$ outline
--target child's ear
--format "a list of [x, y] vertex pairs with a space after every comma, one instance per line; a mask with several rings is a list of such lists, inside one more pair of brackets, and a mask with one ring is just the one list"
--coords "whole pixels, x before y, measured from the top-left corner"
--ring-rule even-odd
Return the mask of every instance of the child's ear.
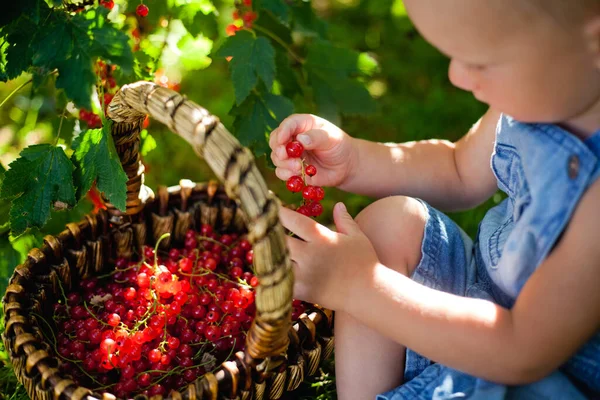
[[588, 47], [598, 69], [600, 69], [600, 15], [597, 15], [587, 22], [585, 28], [585, 39], [588, 43]]

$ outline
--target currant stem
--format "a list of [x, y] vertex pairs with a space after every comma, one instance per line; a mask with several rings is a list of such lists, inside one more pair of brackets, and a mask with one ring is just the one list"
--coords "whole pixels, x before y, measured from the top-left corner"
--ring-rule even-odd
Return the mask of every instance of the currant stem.
[[103, 279], [109, 277], [116, 274], [116, 273], [129, 271], [138, 267], [145, 262], [141, 261], [136, 264], [130, 266], [123, 269], [116, 269], [106, 274], [97, 276], [96, 278], [99, 279]]
[[62, 296], [64, 300], [67, 313], [70, 311], [70, 306], [69, 308], [68, 302], [64, 289], [62, 285], [62, 282], [60, 278], [57, 279]]
[[59, 140], [62, 127], [66, 112], [66, 107], [65, 110], [63, 110], [60, 121], [56, 138], [55, 142], [55, 146], [57, 146]]
[[161, 235], [157, 242], [155, 246], [154, 253], [154, 265], [155, 269], [158, 264], [158, 250], [160, 243], [162, 240], [167, 238], [170, 237], [170, 233], [163, 233], [165, 234]]
[[202, 241], [208, 241], [215, 244], [225, 247], [227, 250], [231, 250], [232, 246], [228, 246], [214, 239], [204, 236], [200, 235], [196, 235], [195, 239], [196, 237], [197, 241], [198, 239]]
[[88, 303], [84, 301], [83, 304], [85, 308], [92, 317], [93, 318], [97, 321], [106, 326], [113, 328], [112, 326], [98, 318], [88, 307], [87, 304]]
[[267, 35], [268, 36], [284, 48], [298, 63], [303, 64], [304, 64], [305, 60], [296, 54], [283, 40], [273, 33], [267, 29], [264, 28], [258, 25], [254, 24], [253, 28], [259, 32], [261, 32]]
[[57, 355], [64, 360], [72, 363], [78, 368], [93, 381], [98, 384], [101, 385], [95, 378], [87, 373], [84, 368], [79, 365], [82, 361], [80, 360], [70, 359], [60, 354], [57, 349], [57, 341], [53, 331], [49, 323], [40, 315], [36, 313], [32, 312], [32, 315], [41, 320], [46, 324], [46, 326], [51, 333], [53, 339], [52, 346], [55, 353]]

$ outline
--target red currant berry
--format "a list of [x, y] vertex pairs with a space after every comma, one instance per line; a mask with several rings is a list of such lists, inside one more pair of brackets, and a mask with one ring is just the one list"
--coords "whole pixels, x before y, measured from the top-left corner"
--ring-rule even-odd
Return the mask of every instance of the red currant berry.
[[291, 141], [293, 142], [289, 142], [286, 146], [286, 150], [289, 157], [293, 158], [297, 158], [301, 156], [304, 149], [303, 145], [300, 142], [296, 141]]
[[306, 185], [308, 186], [305, 186], [302, 192], [302, 197], [307, 200], [314, 200], [315, 198], [316, 193], [315, 192], [315, 187], [311, 185]]
[[304, 183], [301, 177], [299, 176], [292, 176], [287, 180], [286, 185], [288, 189], [292, 192], [296, 193], [302, 191], [304, 187]]
[[313, 165], [307, 165], [305, 169], [305, 173], [309, 176], [311, 177], [315, 175], [316, 175], [317, 171], [316, 167]]
[[142, 373], [142, 374], [138, 376], [137, 381], [140, 387], [146, 387], [150, 385], [151, 381], [151, 379], [150, 374], [146, 373]]
[[124, 294], [125, 299], [129, 301], [133, 301], [136, 297], [137, 296], [137, 292], [135, 288], [131, 287], [130, 287], [125, 290], [125, 296]]
[[319, 186], [315, 186], [314, 189], [314, 200], [316, 201], [320, 201], [325, 197], [325, 193], [323, 188]]
[[234, 36], [239, 29], [235, 24], [230, 24], [226, 26], [226, 35], [229, 36]]
[[205, 334], [206, 338], [213, 342], [217, 340], [220, 337], [221, 333], [221, 329], [219, 326], [211, 325], [206, 328], [206, 330]]
[[298, 208], [296, 211], [303, 215], [308, 216], [308, 217], [312, 216], [312, 214], [306, 205], [303, 205], [299, 207]]
[[101, 353], [102, 353], [106, 355], [108, 354], [112, 354], [116, 349], [116, 343], [113, 339], [107, 338], [100, 343], [100, 348], [99, 346]]
[[209, 258], [205, 261], [204, 266], [207, 270], [208, 269], [212, 271], [216, 270], [218, 262], [213, 258]]
[[107, 322], [110, 326], [115, 327], [121, 322], [121, 319], [119, 315], [115, 313], [109, 315]]
[[188, 273], [192, 271], [193, 265], [193, 264], [192, 260], [186, 257], [187, 258], [182, 258], [179, 262], [179, 266], [182, 272]]
[[146, 5], [142, 4], [141, 4], [137, 6], [136, 10], [136, 14], [141, 17], [145, 17], [148, 15], [149, 9]]
[[175, 248], [174, 248], [169, 251], [169, 258], [174, 261], [177, 261], [179, 258], [181, 254], [179, 250]]
[[149, 397], [160, 395], [161, 396], [166, 394], [167, 392], [166, 388], [162, 385], [160, 384], [156, 384], [149, 388]]
[[150, 284], [150, 280], [149, 276], [145, 273], [141, 272], [143, 273], [138, 274], [137, 279], [137, 283], [140, 288], [148, 288]]
[[242, 17], [243, 21], [247, 24], [251, 24], [257, 19], [257, 15], [255, 12], [251, 11], [247, 11]]
[[211, 225], [207, 224], [202, 224], [201, 229], [201, 233], [203, 236], [207, 236], [212, 234], [213, 232], [213, 228]]
[[307, 205], [307, 206], [311, 214], [311, 216], [317, 217], [321, 215], [323, 211], [323, 207], [320, 203], [316, 202], [313, 202]]
[[109, 10], [112, 10], [114, 6], [114, 1], [112, 0], [102, 0], [100, 4]]
[[152, 349], [148, 354], [148, 360], [153, 363], [157, 363], [160, 362], [162, 355], [159, 349]]

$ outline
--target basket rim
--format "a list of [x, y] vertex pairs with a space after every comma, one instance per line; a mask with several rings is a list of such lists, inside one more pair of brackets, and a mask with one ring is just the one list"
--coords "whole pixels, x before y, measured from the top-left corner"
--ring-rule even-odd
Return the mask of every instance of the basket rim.
[[[27, 260], [15, 270], [3, 302], [7, 323], [2, 338], [10, 354], [11, 362], [16, 365], [26, 364], [26, 373], [18, 375], [20, 382], [28, 380], [35, 381], [34, 385], [25, 385], [31, 397], [35, 398], [28, 388], [35, 391], [38, 386], [50, 385], [46, 390], [62, 391], [70, 400], [93, 399], [96, 393], [82, 386], [77, 386], [64, 374], [52, 366], [59, 358], [51, 352], [45, 355], [40, 353], [46, 347], [46, 342], [36, 338], [35, 325], [30, 318], [18, 312], [27, 309], [26, 300], [30, 298], [25, 290], [18, 290], [17, 285], [23, 289], [22, 283], [35, 279], [36, 275], [28, 271], [37, 264], [44, 263], [50, 264], [53, 257], [57, 256], [57, 247], [65, 238], [74, 236], [74, 230], [72, 225], [56, 236], [47, 236], [42, 247], [31, 250]], [[288, 387], [295, 385], [294, 390], [302, 380], [294, 377], [292, 371], [297, 365], [287, 363], [290, 349], [294, 348], [298, 357], [310, 358], [315, 356], [305, 356], [311, 352], [316, 352], [315, 348], [327, 347], [331, 349], [324, 352], [319, 351], [317, 363], [312, 359], [308, 372], [315, 372], [319, 362], [331, 354], [333, 347], [333, 312], [313, 304], [290, 328], [288, 332], [291, 344], [286, 351], [287, 356], [278, 360], [268, 360], [279, 362], [279, 370], [269, 374], [257, 375], [262, 365], [249, 363], [246, 352], [237, 352], [234, 365], [229, 361], [221, 364], [215, 372], [206, 374], [188, 385], [180, 394], [190, 393], [192, 385], [195, 393], [202, 391], [210, 394], [214, 389], [214, 379], [216, 379], [218, 390], [229, 390], [236, 395], [240, 392], [253, 390], [252, 383], [256, 383], [258, 379], [268, 379], [272, 383], [287, 374]], [[107, 222], [108, 214], [102, 209], [98, 214], [86, 214], [78, 223], [81, 245], [85, 247], [86, 235], [90, 235], [96, 240], [100, 240], [107, 235], [112, 238], [112, 233], [120, 228], [116, 226], [100, 234], [94, 229], [87, 228], [97, 227], [98, 219]], [[189, 182], [168, 187], [170, 211], [174, 210], [178, 201], [177, 196]], [[192, 192], [207, 192], [212, 183], [192, 183]], [[143, 212], [153, 213], [153, 207], [159, 206], [158, 200], [154, 200]], [[226, 191], [220, 184], [214, 194], [220, 197]], [[18, 353], [25, 351], [25, 363]], [[190, 209], [203, 200], [198, 200], [189, 207]], [[29, 355], [24, 346], [31, 347]], [[61, 245], [60, 252], [68, 250]], [[234, 376], [236, 370], [239, 376]], [[166, 398], [172, 398], [170, 393]]]

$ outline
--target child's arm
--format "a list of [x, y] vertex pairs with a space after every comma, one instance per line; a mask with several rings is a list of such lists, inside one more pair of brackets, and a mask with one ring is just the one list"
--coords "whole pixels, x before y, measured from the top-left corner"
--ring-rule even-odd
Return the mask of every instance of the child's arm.
[[336, 208], [334, 214], [340, 233], [331, 232], [308, 218], [286, 210], [281, 213], [283, 224], [306, 241], [288, 238], [292, 255], [297, 264], [295, 296], [347, 313], [386, 336], [437, 362], [482, 378], [506, 384], [523, 384], [540, 379], [559, 367], [600, 328], [600, 248], [597, 244], [597, 234], [600, 218], [597, 206], [600, 201], [600, 182], [596, 182], [585, 194], [564, 234], [553, 251], [528, 281], [511, 311], [488, 301], [457, 296], [425, 287], [379, 263], [375, 252], [368, 239], [348, 215]]
[[318, 174], [309, 180], [310, 184], [322, 186], [337, 186], [346, 191], [378, 197], [393, 195], [403, 195], [422, 198], [434, 206], [443, 210], [467, 209], [477, 205], [489, 198], [497, 189], [496, 181], [489, 164], [495, 139], [495, 129], [500, 113], [489, 110], [467, 135], [455, 143], [442, 140], [433, 140], [396, 144], [382, 144], [352, 138], [336, 126], [321, 118], [311, 115], [299, 114], [289, 117], [271, 134], [270, 145], [273, 151], [271, 157], [276, 167], [277, 176], [284, 180], [300, 172], [300, 162], [288, 157], [285, 151], [285, 145], [297, 136], [299, 140], [304, 137], [311, 138], [311, 143], [304, 146], [306, 161], [317, 166]]
[[495, 130], [500, 114], [490, 109], [472, 128], [469, 133], [455, 143], [444, 140], [429, 140], [390, 145], [358, 140], [358, 161], [348, 179], [341, 187], [346, 191], [380, 197], [397, 194], [420, 198], [442, 210], [454, 210], [471, 208], [485, 201], [497, 191], [497, 183], [490, 166], [490, 160], [495, 140]]

